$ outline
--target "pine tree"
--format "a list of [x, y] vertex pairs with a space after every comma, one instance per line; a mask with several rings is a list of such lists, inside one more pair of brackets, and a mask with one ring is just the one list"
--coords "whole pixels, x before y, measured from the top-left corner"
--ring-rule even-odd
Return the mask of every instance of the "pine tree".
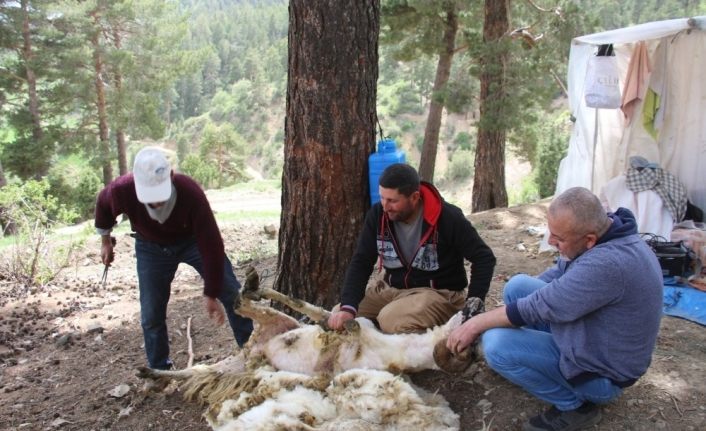
[[375, 0], [328, 1], [324, 0], [290, 0], [290, 7], [288, 84], [281, 222], [279, 241], [278, 274], [274, 284], [277, 291], [320, 305], [331, 307], [335, 302], [369, 203], [367, 172], [367, 158], [374, 148], [376, 116], [377, 46], [379, 27], [379, 2]]

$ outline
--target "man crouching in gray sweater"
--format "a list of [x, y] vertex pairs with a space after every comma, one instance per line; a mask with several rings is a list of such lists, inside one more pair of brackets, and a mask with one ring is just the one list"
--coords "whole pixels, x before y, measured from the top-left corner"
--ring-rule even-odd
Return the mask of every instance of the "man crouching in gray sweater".
[[471, 318], [449, 336], [447, 346], [453, 353], [461, 352], [482, 335], [482, 346], [488, 365], [501, 375], [552, 406], [549, 410], [532, 418], [523, 426], [523, 430], [576, 430], [599, 423], [601, 417], [599, 405], [617, 399], [625, 387], [631, 386], [646, 372], [655, 346], [662, 312], [663, 277], [659, 263], [653, 252], [637, 233], [637, 226], [633, 213], [623, 208], [607, 215], [596, 196], [586, 188], [570, 188], [554, 199], [548, 211], [549, 244], [557, 248], [561, 255], [556, 265], [537, 277], [518, 275], [509, 280], [502, 293], [505, 305]]

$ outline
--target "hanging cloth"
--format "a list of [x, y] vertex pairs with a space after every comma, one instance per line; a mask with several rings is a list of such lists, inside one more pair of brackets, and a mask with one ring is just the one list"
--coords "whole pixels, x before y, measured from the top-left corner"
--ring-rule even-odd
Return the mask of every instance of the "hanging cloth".
[[641, 41], [636, 45], [631, 56], [622, 93], [621, 107], [628, 124], [630, 123], [636, 106], [645, 96], [649, 73], [651, 72], [647, 49], [645, 42]]
[[686, 211], [687, 203], [687, 195], [685, 186], [672, 174], [654, 164], [639, 156], [634, 156], [630, 158], [630, 167], [626, 173], [626, 183], [628, 188], [632, 191], [636, 193], [646, 190], [653, 190], [659, 195], [662, 200], [664, 205], [671, 214], [674, 222], [678, 222], [682, 220]]

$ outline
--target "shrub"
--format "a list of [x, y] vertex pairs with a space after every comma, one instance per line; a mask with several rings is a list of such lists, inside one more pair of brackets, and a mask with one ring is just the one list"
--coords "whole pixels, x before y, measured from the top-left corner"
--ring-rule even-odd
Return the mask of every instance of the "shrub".
[[216, 167], [212, 164], [206, 161], [202, 160], [202, 158], [195, 154], [188, 154], [180, 164], [180, 169], [184, 174], [188, 175], [201, 184], [204, 189], [210, 188], [216, 181], [218, 174]]
[[538, 193], [541, 198], [551, 196], [555, 191], [559, 165], [561, 160], [566, 154], [570, 137], [568, 114], [560, 114], [552, 120], [547, 128], [544, 138], [539, 141], [538, 158], [534, 171], [534, 175]]
[[475, 136], [471, 135], [470, 133], [461, 131], [454, 138], [454, 143], [459, 149], [463, 150], [474, 151], [475, 149]]
[[77, 219], [69, 221], [74, 222], [91, 218], [93, 215], [96, 196], [102, 187], [102, 181], [96, 169], [86, 160], [77, 156], [71, 156], [59, 160], [53, 165], [48, 174], [48, 180], [50, 187], [48, 193], [64, 204], [66, 208], [76, 213]]
[[524, 204], [538, 201], [540, 198], [538, 187], [533, 176], [528, 176], [522, 180], [519, 189], [510, 190], [508, 200], [510, 206]]
[[27, 286], [36, 285], [44, 285], [54, 279], [74, 258], [74, 254], [80, 244], [74, 241], [61, 244], [47, 240], [53, 226], [73, 221], [78, 215], [59, 202], [57, 198], [49, 194], [49, 182], [45, 179], [41, 181], [29, 180], [21, 184], [15, 183], [9, 184], [0, 189], [0, 207], [2, 211], [2, 219], [6, 225], [10, 220], [13, 224], [15, 242], [9, 254], [4, 254], [0, 266], [0, 271], [4, 277], [12, 279]]
[[446, 179], [450, 180], [465, 179], [474, 175], [474, 153], [466, 150], [459, 150], [454, 152], [451, 158], [448, 168], [447, 167]]

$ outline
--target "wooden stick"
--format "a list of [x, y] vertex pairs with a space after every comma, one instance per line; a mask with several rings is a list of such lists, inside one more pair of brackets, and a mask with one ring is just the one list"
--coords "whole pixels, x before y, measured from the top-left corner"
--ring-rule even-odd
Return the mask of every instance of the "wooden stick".
[[187, 324], [186, 333], [188, 344], [188, 349], [187, 347], [188, 355], [187, 368], [191, 368], [193, 366], [194, 356], [192, 338], [190, 333], [191, 329], [191, 322], [192, 318], [190, 315], [187, 320]]
[[668, 396], [669, 395], [673, 402], [676, 410], [680, 417], [683, 417], [683, 414], [678, 405], [676, 397], [670, 393], [667, 392]]

